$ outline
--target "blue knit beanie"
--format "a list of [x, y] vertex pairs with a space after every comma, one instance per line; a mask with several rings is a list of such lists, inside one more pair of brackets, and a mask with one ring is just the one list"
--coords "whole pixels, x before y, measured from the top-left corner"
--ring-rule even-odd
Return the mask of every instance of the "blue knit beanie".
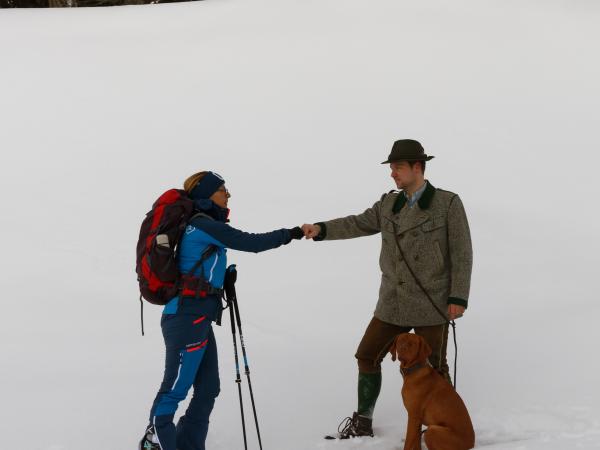
[[225, 180], [219, 175], [210, 171], [206, 173], [192, 190], [190, 193], [191, 198], [195, 200], [205, 199], [209, 199], [221, 186], [225, 184]]

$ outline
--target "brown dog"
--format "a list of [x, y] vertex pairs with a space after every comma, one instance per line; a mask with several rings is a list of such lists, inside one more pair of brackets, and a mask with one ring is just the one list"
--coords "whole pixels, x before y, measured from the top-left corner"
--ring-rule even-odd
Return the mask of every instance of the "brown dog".
[[428, 427], [424, 433], [425, 442], [429, 450], [464, 450], [473, 449], [475, 442], [475, 436], [471, 420], [467, 410], [462, 400], [450, 384], [429, 365], [428, 357], [431, 353], [431, 348], [422, 337], [414, 334], [404, 333], [396, 337], [390, 349], [393, 360], [399, 359], [404, 380], [402, 395], [405, 407], [408, 413], [408, 422], [404, 450], [421, 450], [421, 428], [423, 424]]

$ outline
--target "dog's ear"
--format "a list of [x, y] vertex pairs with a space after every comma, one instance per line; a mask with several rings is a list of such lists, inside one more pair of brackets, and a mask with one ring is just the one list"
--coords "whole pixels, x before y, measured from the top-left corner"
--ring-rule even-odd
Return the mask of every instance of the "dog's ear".
[[397, 348], [397, 341], [400, 335], [397, 335], [393, 340], [389, 349], [390, 354], [391, 352], [392, 361], [396, 361], [398, 357]]
[[424, 338], [420, 337], [419, 342], [418, 360], [420, 361], [427, 360], [427, 358], [431, 355], [432, 351], [431, 347], [429, 345], [425, 340]]

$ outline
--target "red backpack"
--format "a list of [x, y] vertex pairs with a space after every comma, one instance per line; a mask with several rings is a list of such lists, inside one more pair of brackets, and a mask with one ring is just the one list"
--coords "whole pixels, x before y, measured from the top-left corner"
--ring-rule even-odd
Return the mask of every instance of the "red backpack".
[[178, 283], [180, 275], [176, 260], [176, 249], [185, 228], [194, 211], [194, 203], [184, 190], [172, 189], [162, 194], [155, 202], [143, 221], [141, 226], [136, 254], [136, 270], [141, 296], [150, 303], [163, 306], [178, 294]]

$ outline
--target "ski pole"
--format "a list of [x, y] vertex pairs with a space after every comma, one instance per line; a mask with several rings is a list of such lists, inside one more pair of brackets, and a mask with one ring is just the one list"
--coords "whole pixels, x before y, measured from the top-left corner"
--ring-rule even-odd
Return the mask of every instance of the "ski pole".
[[236, 274], [232, 276], [232, 282], [228, 288], [228, 294], [227, 292], [228, 299], [231, 298], [231, 304], [233, 307], [240, 340], [245, 369], [245, 373], [247, 378], [249, 390], [258, 439], [260, 450], [262, 450], [262, 443], [257, 416], [256, 409], [250, 375], [250, 371], [247, 356], [243, 335], [240, 316], [235, 287], [235, 282], [237, 278], [237, 272], [234, 265], [228, 266], [228, 272], [232, 272]]
[[235, 270], [235, 265], [233, 265], [228, 267], [226, 274], [225, 286], [226, 294], [226, 299], [229, 307], [230, 319], [231, 324], [236, 372], [236, 379], [235, 381], [238, 387], [239, 398], [244, 444], [244, 448], [247, 450], [247, 440], [242, 396], [241, 385], [241, 380], [238, 355], [236, 333], [235, 326], [236, 328], [236, 322], [234, 318], [234, 312], [230, 298], [231, 285], [233, 287], [237, 273]]
[[257, 433], [259, 444], [259, 448], [262, 450], [262, 444], [258, 421], [253, 392], [250, 375], [249, 365], [248, 364], [246, 351], [241, 326], [241, 322], [238, 305], [237, 298], [234, 296], [233, 304], [235, 309], [235, 313], [240, 339], [245, 368], [245, 373], [247, 377], [248, 384], [251, 401], [253, 412]]

